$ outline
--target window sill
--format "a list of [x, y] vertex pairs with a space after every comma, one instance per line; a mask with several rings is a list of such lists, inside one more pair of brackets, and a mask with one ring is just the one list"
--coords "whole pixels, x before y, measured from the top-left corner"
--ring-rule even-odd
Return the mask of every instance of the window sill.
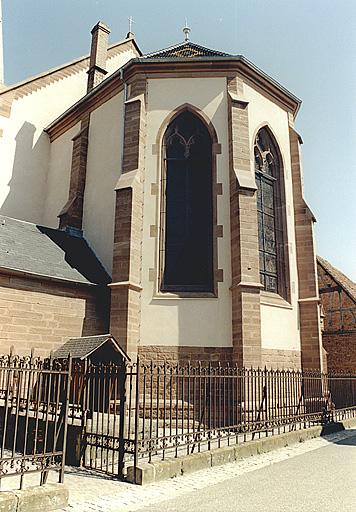
[[169, 300], [174, 299], [217, 299], [218, 297], [216, 293], [210, 292], [175, 292], [177, 293], [169, 292], [157, 292], [153, 297], [154, 300], [169, 299]]
[[278, 307], [286, 309], [293, 309], [292, 305], [283, 298], [278, 294], [273, 292], [261, 291], [260, 294], [260, 304], [262, 305], [266, 305]]

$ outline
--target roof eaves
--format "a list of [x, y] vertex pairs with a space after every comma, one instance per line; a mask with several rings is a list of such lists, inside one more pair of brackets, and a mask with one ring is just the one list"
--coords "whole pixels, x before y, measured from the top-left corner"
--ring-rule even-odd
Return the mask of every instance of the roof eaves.
[[138, 58], [134, 58], [129, 61], [119, 68], [113, 73], [106, 78], [95, 87], [89, 92], [72, 105], [64, 112], [58, 117], [54, 120], [48, 126], [43, 129], [46, 133], [52, 129], [54, 125], [58, 123], [74, 110], [80, 108], [80, 106], [93, 97], [100, 91], [110, 82], [122, 74], [123, 70], [127, 65], [129, 63]]
[[340, 275], [356, 287], [356, 284], [352, 281], [342, 272], [334, 267], [332, 264], [323, 258], [317, 255], [317, 261], [321, 266], [324, 270], [345, 292], [350, 298], [350, 299], [356, 303], [356, 294], [353, 289], [349, 286], [347, 282], [346, 283], [340, 279]]
[[16, 268], [9, 267], [5, 266], [0, 266], [0, 271], [5, 273], [31, 277], [35, 279], [43, 279], [51, 281], [58, 282], [75, 285], [76, 286], [82, 286], [97, 287], [104, 286], [99, 284], [93, 283], [87, 280], [83, 280], [77, 279], [79, 280], [64, 278], [66, 277], [53, 276], [43, 273], [38, 273]]
[[[189, 57], [189, 62], [194, 61], [200, 62], [203, 61], [209, 61], [213, 59], [215, 61], [238, 61], [242, 62], [252, 70], [274, 85], [277, 88], [286, 95], [290, 97], [294, 102], [298, 104], [297, 113], [299, 109], [302, 102], [299, 98], [292, 93], [277, 81], [267, 74], [246, 58], [240, 54], [234, 55], [218, 56], [214, 57], [210, 56], [196, 57]], [[151, 62], [154, 63], [166, 62], [170, 62], [174, 59], [175, 62], [186, 62], [188, 58], [172, 57], [157, 58], [153, 57], [147, 58], [143, 57], [139, 57], [131, 60], [130, 62], [135, 63]]]
[[110, 335], [106, 335], [108, 336], [100, 343], [95, 347], [88, 351], [82, 356], [79, 358], [82, 360], [89, 357], [92, 354], [106, 343], [107, 343], [108, 340], [112, 340], [111, 339]]
[[296, 113], [298, 112], [302, 102], [301, 100], [282, 85], [276, 80], [262, 70], [242, 55], [237, 55], [238, 59], [245, 64], [254, 71], [268, 81], [272, 83], [275, 87], [279, 89], [285, 94], [291, 98], [292, 100], [298, 104], [297, 108]]
[[[44, 129], [45, 132], [49, 132], [56, 125], [64, 119], [68, 115], [97, 94], [114, 79], [122, 76], [124, 71], [130, 66], [134, 64], [159, 63], [167, 63], [172, 62], [173, 58], [171, 57], [165, 57], [161, 58], [157, 57], [142, 57], [136, 57], [131, 59], [104, 80], [92, 90], [76, 102]], [[284, 87], [282, 85], [260, 69], [247, 59], [241, 55], [237, 54], [238, 55], [210, 57], [212, 56], [198, 57], [180, 58], [175, 57], [173, 62], [198, 62], [221, 61], [223, 62], [234, 61], [243, 63], [256, 73], [272, 84], [291, 99], [297, 104], [295, 115], [298, 113], [302, 101]]]

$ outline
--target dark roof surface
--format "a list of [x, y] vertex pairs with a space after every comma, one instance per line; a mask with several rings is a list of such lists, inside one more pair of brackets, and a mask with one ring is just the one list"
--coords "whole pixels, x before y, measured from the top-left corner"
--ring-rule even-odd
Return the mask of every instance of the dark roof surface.
[[188, 41], [148, 54], [144, 54], [142, 58], [183, 58], [208, 57], [228, 57], [232, 55], [225, 53], [210, 49], [192, 42]]
[[84, 238], [76, 236], [65, 231], [45, 227], [4, 216], [0, 216], [0, 267], [8, 269], [26, 272], [46, 277], [68, 280], [69, 281], [90, 284], [106, 284], [110, 281], [110, 277]]
[[129, 359], [125, 352], [120, 347], [114, 337], [110, 334], [106, 334], [102, 335], [90, 336], [85, 337], [73, 338], [69, 340], [63, 345], [56, 350], [53, 354], [53, 358], [67, 358], [69, 354], [74, 358], [79, 359], [84, 359], [104, 344], [110, 342], [124, 358]]
[[324, 269], [344, 290], [350, 297], [352, 299], [356, 302], [356, 284], [344, 274], [340, 271], [331, 265], [328, 261], [324, 259], [317, 255], [317, 261]]

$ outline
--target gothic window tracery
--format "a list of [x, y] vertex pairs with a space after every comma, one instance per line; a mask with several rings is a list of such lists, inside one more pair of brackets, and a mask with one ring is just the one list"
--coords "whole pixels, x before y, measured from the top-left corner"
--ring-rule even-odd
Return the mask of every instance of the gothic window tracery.
[[190, 111], [184, 111], [173, 120], [166, 130], [163, 146], [164, 152], [164, 164], [163, 217], [162, 222], [164, 230], [161, 258], [162, 266], [161, 291], [184, 292], [213, 292], [213, 232], [212, 177], [212, 142], [208, 130], [202, 121]]
[[283, 211], [282, 198], [282, 190], [281, 161], [276, 143], [268, 129], [264, 127], [257, 134], [254, 147], [256, 183], [257, 187], [257, 205], [259, 244], [260, 279], [264, 290], [285, 296], [286, 290], [286, 275], [284, 251]]

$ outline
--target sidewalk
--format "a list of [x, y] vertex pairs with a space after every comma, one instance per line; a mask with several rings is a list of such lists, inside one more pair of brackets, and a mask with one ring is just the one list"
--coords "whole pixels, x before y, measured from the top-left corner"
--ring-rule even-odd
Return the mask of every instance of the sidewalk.
[[[89, 471], [71, 468], [66, 468], [65, 483], [69, 490], [69, 506], [61, 512], [115, 512], [139, 510], [150, 505], [157, 504], [168, 499], [174, 499], [199, 489], [203, 489], [215, 484], [235, 477], [302, 454], [311, 451], [327, 446], [332, 442], [339, 441], [355, 435], [355, 430], [348, 430], [328, 436], [315, 439], [237, 462], [196, 472], [188, 476], [183, 476], [141, 487], [108, 478]], [[54, 480], [52, 475], [50, 481]]]
[[[92, 471], [80, 468], [66, 467], [65, 478], [65, 484], [69, 491], [69, 506], [60, 512], [125, 512], [134, 511], [163, 502], [169, 499], [176, 499], [190, 493], [265, 467], [329, 445], [334, 442], [343, 440], [355, 436], [355, 429], [350, 429], [323, 437], [313, 439], [284, 448], [213, 468], [206, 469], [184, 476], [151, 484], [146, 486], [138, 486], [120, 481]], [[11, 477], [3, 480], [2, 491], [18, 486], [18, 477]], [[28, 474], [25, 480], [25, 487], [39, 484], [39, 474]], [[58, 482], [58, 473], [50, 472], [47, 482]]]

